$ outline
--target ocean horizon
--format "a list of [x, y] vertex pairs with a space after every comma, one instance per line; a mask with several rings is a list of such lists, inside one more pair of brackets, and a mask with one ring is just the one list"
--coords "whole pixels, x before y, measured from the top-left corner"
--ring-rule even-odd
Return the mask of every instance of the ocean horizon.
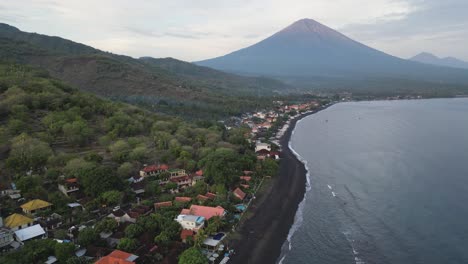
[[468, 228], [464, 222], [468, 209], [464, 204], [468, 196], [468, 98], [448, 99], [355, 102], [340, 103], [316, 114], [306, 117], [297, 123], [289, 144], [300, 160], [304, 162], [308, 171], [305, 197], [296, 214], [296, 220], [282, 249], [280, 260], [281, 264], [294, 263], [351, 263], [355, 264], [380, 263], [468, 263], [468, 253], [465, 249], [468, 244]]

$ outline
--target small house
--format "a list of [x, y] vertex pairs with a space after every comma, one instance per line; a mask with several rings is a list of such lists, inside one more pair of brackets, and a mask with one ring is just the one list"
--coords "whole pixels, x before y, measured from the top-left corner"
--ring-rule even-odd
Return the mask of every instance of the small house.
[[29, 214], [34, 214], [40, 211], [43, 211], [51, 208], [52, 204], [48, 202], [38, 199], [34, 199], [20, 206], [23, 210], [24, 213]]
[[129, 253], [119, 250], [114, 250], [108, 255], [99, 259], [99, 260], [94, 263], [97, 264], [134, 264], [137, 262], [135, 262], [138, 258], [138, 256], [133, 254]]
[[175, 201], [177, 202], [186, 203], [191, 201], [193, 199], [190, 197], [175, 197]]
[[233, 192], [233, 195], [237, 198], [241, 200], [244, 200], [246, 196], [246, 192], [245, 194], [240, 188], [236, 188]]
[[140, 176], [144, 177], [155, 176], [163, 172], [167, 172], [169, 170], [169, 166], [165, 164], [161, 164], [163, 165], [152, 165], [144, 167], [140, 172]]
[[35, 224], [37, 225], [30, 226], [26, 228], [15, 231], [15, 237], [18, 242], [23, 242], [31, 239], [40, 238], [45, 238], [45, 234], [46, 234], [45, 230], [42, 228], [40, 224]]
[[14, 231], [26, 228], [33, 225], [34, 220], [33, 219], [28, 217], [21, 214], [14, 213], [6, 218], [4, 223], [6, 227], [10, 228], [13, 232]]
[[178, 215], [176, 219], [175, 219], [181, 226], [184, 229], [190, 230], [197, 231], [204, 227], [205, 218], [201, 216], [191, 215]]
[[163, 207], [171, 207], [173, 206], [172, 201], [165, 201], [167, 202], [162, 202], [154, 203], [154, 207], [156, 211], [157, 210]]
[[69, 178], [71, 179], [66, 179], [62, 184], [58, 184], [58, 188], [64, 195], [69, 196], [71, 193], [79, 191], [79, 185], [77, 179], [78, 178]]
[[195, 205], [191, 205], [190, 209], [182, 209], [181, 213], [179, 214], [184, 215], [190, 215], [201, 216], [205, 218], [205, 220], [208, 220], [215, 216], [216, 216], [223, 218], [226, 213], [225, 209], [224, 208], [220, 206], [214, 207]]
[[188, 238], [191, 237], [193, 238], [195, 234], [195, 232], [191, 230], [185, 229], [183, 229], [180, 234], [181, 241], [185, 243], [186, 243]]

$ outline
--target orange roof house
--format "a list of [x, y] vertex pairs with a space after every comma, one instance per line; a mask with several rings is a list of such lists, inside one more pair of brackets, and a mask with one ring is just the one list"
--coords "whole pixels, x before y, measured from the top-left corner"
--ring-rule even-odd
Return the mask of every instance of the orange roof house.
[[236, 188], [233, 192], [234, 196], [241, 200], [245, 200], [244, 199], [246, 195], [240, 188]]
[[162, 202], [154, 203], [155, 210], [156, 209], [158, 209], [162, 207], [171, 207], [172, 205], [172, 201], [165, 201], [167, 202]]
[[223, 217], [225, 214], [225, 210], [224, 208], [220, 206], [214, 207], [195, 205], [191, 205], [190, 209], [182, 209], [181, 213], [179, 214], [184, 215], [190, 215], [201, 216], [208, 220], [213, 217], [216, 216]]
[[245, 181], [248, 182], [251, 180], [251, 176], [240, 176], [240, 179]]
[[207, 197], [212, 200], [214, 200], [216, 198], [216, 194], [209, 192], [208, 192], [204, 195]]
[[201, 194], [197, 196], [197, 199], [200, 201], [205, 201], [209, 199], [207, 196], [203, 195], [201, 195]]
[[193, 237], [195, 234], [196, 233], [192, 230], [184, 229], [183, 228], [180, 234], [180, 237], [183, 242], [187, 242], [186, 241], [188, 237]]
[[119, 250], [115, 250], [108, 255], [98, 260], [95, 264], [133, 264], [137, 263], [135, 261], [138, 257], [138, 256]]
[[183, 203], [188, 202], [189, 202], [193, 199], [190, 197], [175, 197], [175, 201], [178, 202], [185, 202]]

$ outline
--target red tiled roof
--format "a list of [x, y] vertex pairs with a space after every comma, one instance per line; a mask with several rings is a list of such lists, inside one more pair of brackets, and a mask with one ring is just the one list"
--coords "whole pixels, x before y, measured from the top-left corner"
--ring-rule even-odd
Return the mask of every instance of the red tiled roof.
[[153, 165], [147, 166], [143, 168], [143, 171], [149, 173], [147, 172], [151, 172], [159, 170], [168, 170], [169, 168], [169, 166], [165, 164], [161, 164], [163, 165]]
[[204, 195], [207, 197], [212, 200], [214, 200], [216, 198], [216, 194], [209, 192], [208, 192]]
[[243, 200], [244, 199], [246, 195], [240, 188], [236, 188], [233, 192], [234, 195], [241, 200]]
[[261, 149], [255, 153], [258, 153], [256, 154], [262, 155], [266, 155], [270, 154], [270, 151], [269, 151], [265, 149]]
[[208, 197], [200, 194], [200, 195], [197, 196], [197, 198], [198, 200], [205, 201], [209, 199]]
[[240, 184], [241, 187], [248, 189], [250, 186], [246, 184]]
[[251, 176], [240, 176], [240, 179], [245, 181], [248, 182], [251, 180]]
[[128, 258], [132, 256], [132, 254], [122, 251], [118, 250], [114, 250], [113, 252], [106, 256], [98, 260], [95, 264], [135, 264], [135, 262], [127, 260]]
[[196, 205], [192, 205], [189, 210], [189, 214], [192, 215], [201, 216], [208, 220], [213, 217], [216, 216], [220, 216], [220, 217], [224, 216], [225, 211], [223, 207], [219, 206], [215, 207], [202, 206]]
[[180, 236], [181, 240], [185, 240], [188, 237], [193, 237], [195, 233], [195, 232], [191, 230], [183, 229], [180, 234]]
[[76, 178], [71, 178], [64, 180], [68, 183], [77, 183], [78, 179]]
[[246, 175], [250, 175], [254, 172], [252, 171], [248, 171], [246, 170], [242, 172]]
[[180, 213], [180, 215], [190, 215], [190, 209], [182, 209]]
[[175, 201], [180, 202], [189, 202], [193, 199], [190, 197], [175, 197]]
[[164, 202], [154, 203], [155, 208], [167, 207], [171, 207], [172, 205], [172, 201], [168, 201]]
[[203, 176], [203, 170], [199, 170], [194, 173], [198, 176]]

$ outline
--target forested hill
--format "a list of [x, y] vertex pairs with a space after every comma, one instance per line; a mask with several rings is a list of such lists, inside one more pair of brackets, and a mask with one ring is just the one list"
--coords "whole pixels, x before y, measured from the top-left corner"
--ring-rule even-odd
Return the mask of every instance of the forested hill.
[[[173, 206], [152, 211], [154, 203], [172, 201], [175, 197], [171, 190], [178, 190], [178, 184], [166, 179], [168, 172], [142, 178], [137, 176], [145, 164], [165, 164], [174, 171], [191, 174], [203, 168], [205, 180], [183, 189], [183, 195], [193, 197], [193, 204], [198, 203], [194, 198], [211, 190], [218, 195], [215, 201], [205, 201], [203, 205], [222, 206], [233, 213], [238, 202], [233, 198], [228, 199], [231, 189], [238, 184], [243, 170], [259, 169], [258, 180], [265, 175], [275, 175], [277, 166], [275, 160], [259, 163], [244, 136], [246, 131], [241, 128], [226, 130], [220, 123], [204, 121], [196, 125], [175, 118], [157, 114], [123, 103], [110, 101], [68, 86], [57, 80], [50, 78], [46, 72], [23, 65], [0, 63], [0, 188], [14, 186], [29, 203], [36, 199], [48, 202], [54, 206], [35, 212], [33, 220], [42, 223], [51, 219], [61, 219], [57, 227], [48, 229], [49, 239], [33, 239], [20, 248], [0, 255], [0, 264], [43, 263], [53, 254], [62, 263], [89, 263], [88, 258], [75, 259], [75, 243], [89, 252], [91, 248], [115, 249], [98, 235], [102, 232], [123, 235], [116, 247], [120, 250], [137, 253], [142, 263], [174, 263], [177, 257], [185, 247], [180, 241], [181, 226], [174, 219], [187, 204], [175, 202]], [[4, 196], [0, 201], [0, 212], [2, 217], [12, 217], [23, 202]], [[137, 214], [138, 222], [119, 225], [114, 218], [104, 217], [115, 211], [113, 206], [117, 206], [126, 212]], [[70, 194], [59, 187], [72, 182], [77, 190]], [[68, 234], [75, 226], [87, 226], [72, 237]], [[221, 225], [214, 226], [207, 220], [208, 230], [220, 230]], [[229, 223], [235, 219], [233, 214], [222, 223]], [[82, 209], [68, 206], [77, 201]], [[58, 239], [74, 241], [69, 243], [57, 243]], [[61, 251], [63, 245], [70, 245], [65, 253]]]
[[[220, 147], [239, 150], [238, 146], [227, 141], [235, 142], [223, 134], [224, 128], [214, 123], [205, 122], [202, 127], [187, 123], [179, 119], [156, 114], [133, 106], [99, 98], [91, 94], [82, 92], [48, 77], [46, 73], [26, 66], [9, 64], [0, 64], [0, 169], [2, 173], [0, 184], [10, 182], [18, 176], [24, 176], [26, 171], [32, 170], [33, 174], [45, 175], [43, 181], [50, 179], [56, 181], [58, 175], [73, 173], [74, 169], [105, 166], [111, 181], [120, 181], [132, 175], [145, 163], [166, 162], [192, 171], [201, 157]], [[39, 189], [39, 194], [32, 195], [47, 198], [47, 193]], [[123, 178], [112, 177], [117, 174]]]
[[242, 112], [257, 107], [259, 103], [258, 96], [270, 96], [279, 91], [283, 92], [287, 86], [277, 81], [260, 78], [241, 77], [236, 75], [213, 71], [188, 63], [184, 64], [184, 69], [191, 68], [190, 72], [203, 72], [205, 75], [189, 74], [176, 70], [165, 63], [155, 63], [151, 60], [145, 59], [136, 59], [101, 51], [85, 45], [57, 37], [53, 37], [32, 33], [23, 32], [14, 27], [4, 24], [0, 24], [0, 60], [4, 61], [38, 66], [48, 71], [50, 75], [82, 90], [110, 98], [145, 106], [152, 109], [168, 113], [210, 118], [229, 115]]

